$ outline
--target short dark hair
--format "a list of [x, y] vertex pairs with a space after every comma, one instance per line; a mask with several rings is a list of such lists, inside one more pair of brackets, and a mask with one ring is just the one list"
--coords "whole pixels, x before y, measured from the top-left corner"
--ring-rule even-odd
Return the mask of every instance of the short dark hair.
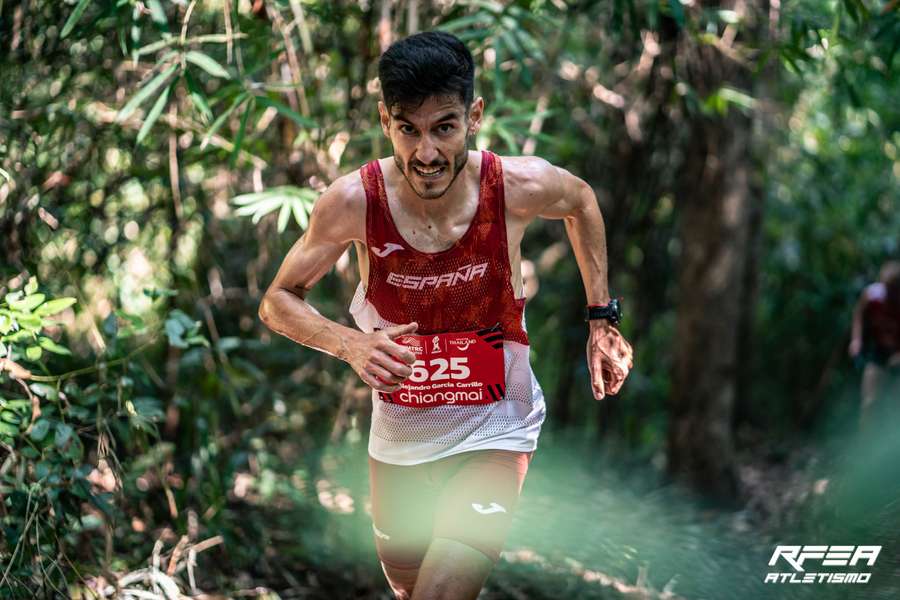
[[406, 107], [416, 108], [431, 96], [457, 95], [468, 111], [474, 95], [474, 63], [471, 53], [460, 39], [449, 33], [438, 31], [429, 31], [412, 35], [393, 43], [381, 56], [378, 69], [384, 103], [389, 110], [396, 104]]

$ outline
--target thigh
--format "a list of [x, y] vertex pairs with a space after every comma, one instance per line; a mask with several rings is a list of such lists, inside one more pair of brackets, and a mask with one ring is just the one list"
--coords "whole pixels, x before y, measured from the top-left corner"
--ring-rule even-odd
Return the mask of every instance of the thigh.
[[472, 451], [444, 484], [437, 502], [434, 526], [434, 537], [454, 540], [476, 549], [493, 562], [498, 560], [507, 535], [532, 454], [531, 452], [518, 452], [502, 450]]
[[428, 464], [407, 466], [394, 465], [381, 462], [369, 457], [373, 528], [376, 549], [379, 559], [385, 564], [402, 569], [418, 568], [429, 546], [434, 522], [434, 511], [438, 490], [428, 479]]

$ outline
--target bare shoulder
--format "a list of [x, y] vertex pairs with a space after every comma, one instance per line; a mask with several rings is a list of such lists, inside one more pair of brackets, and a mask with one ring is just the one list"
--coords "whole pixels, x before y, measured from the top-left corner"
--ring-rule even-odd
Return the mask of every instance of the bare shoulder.
[[536, 215], [546, 206], [552, 203], [561, 195], [562, 175], [565, 171], [558, 168], [545, 159], [535, 156], [501, 156], [504, 175], [504, 186], [507, 210], [516, 216], [527, 217]]
[[315, 201], [310, 220], [310, 230], [336, 242], [364, 241], [366, 224], [366, 197], [359, 170], [357, 169], [336, 179]]

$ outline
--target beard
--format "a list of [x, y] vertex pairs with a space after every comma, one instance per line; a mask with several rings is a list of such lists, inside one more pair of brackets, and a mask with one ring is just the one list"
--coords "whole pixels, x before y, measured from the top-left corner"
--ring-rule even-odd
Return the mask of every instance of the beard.
[[[404, 166], [395, 153], [394, 160], [397, 168], [403, 175], [410, 187], [416, 195], [423, 199], [436, 199], [442, 197], [463, 170], [468, 160], [468, 143], [459, 154], [453, 155], [451, 172], [448, 183], [443, 184], [443, 180], [447, 178], [447, 173], [442, 174], [435, 182], [429, 182], [414, 172], [412, 164]], [[421, 166], [427, 167], [446, 167], [450, 165], [442, 163]]]

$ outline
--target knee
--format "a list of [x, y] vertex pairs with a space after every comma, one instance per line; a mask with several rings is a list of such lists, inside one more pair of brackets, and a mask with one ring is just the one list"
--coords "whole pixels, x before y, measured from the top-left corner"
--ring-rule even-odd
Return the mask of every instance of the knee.
[[397, 600], [411, 600], [413, 591], [419, 572], [419, 566], [404, 568], [400, 568], [381, 562], [383, 571], [392, 590]]

